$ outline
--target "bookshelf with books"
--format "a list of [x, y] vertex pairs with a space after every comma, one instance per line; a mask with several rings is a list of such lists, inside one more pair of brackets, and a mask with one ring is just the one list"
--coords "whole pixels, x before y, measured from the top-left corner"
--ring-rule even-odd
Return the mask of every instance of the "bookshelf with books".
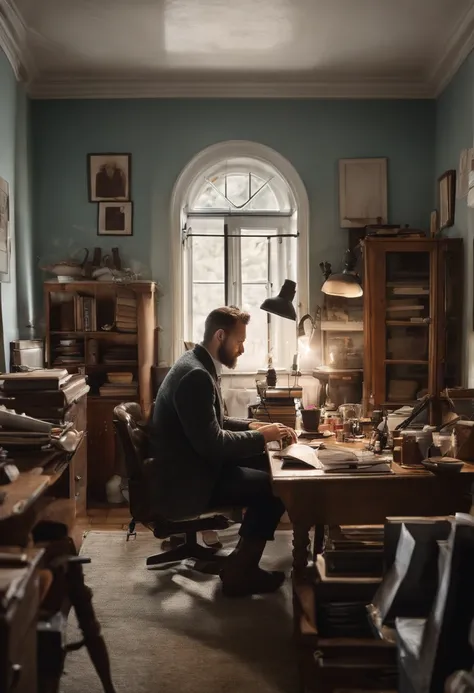
[[71, 373], [84, 373], [90, 388], [87, 411], [88, 453], [88, 492], [92, 501], [105, 501], [106, 482], [119, 470], [113, 423], [113, 409], [119, 403], [125, 401], [138, 401], [147, 416], [152, 404], [151, 368], [157, 363], [157, 348], [156, 309], [157, 287], [152, 281], [134, 281], [126, 284], [85, 280], [66, 282], [50, 281], [44, 282], [45, 314], [46, 318], [45, 357], [48, 368], [65, 368]]
[[412, 404], [425, 394], [440, 395], [444, 388], [462, 386], [463, 280], [463, 239], [449, 238], [387, 238], [367, 237], [364, 241], [365, 274], [364, 289], [365, 298], [364, 329], [364, 399], [378, 408], [396, 409], [405, 404]]

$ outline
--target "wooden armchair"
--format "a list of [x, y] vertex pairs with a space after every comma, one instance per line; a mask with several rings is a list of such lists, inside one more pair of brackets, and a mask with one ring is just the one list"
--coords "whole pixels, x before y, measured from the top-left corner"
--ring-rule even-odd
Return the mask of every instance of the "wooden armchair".
[[179, 546], [148, 557], [146, 563], [148, 567], [163, 567], [189, 559], [194, 559], [196, 569], [201, 569], [205, 572], [217, 572], [221, 566], [225, 556], [216, 556], [216, 548], [203, 546], [196, 541], [198, 532], [227, 529], [232, 523], [222, 511], [217, 510], [195, 517], [188, 517], [178, 521], [170, 521], [163, 517], [152, 507], [149, 499], [148, 488], [143, 471], [143, 465], [147, 455], [148, 441], [147, 425], [144, 421], [140, 405], [134, 402], [119, 404], [114, 410], [114, 424], [119, 444], [121, 446], [128, 478], [129, 503], [132, 519], [129, 535], [133, 531], [135, 522], [139, 522], [150, 529], [156, 537], [163, 540], [172, 536], [181, 534], [185, 536], [185, 542]]

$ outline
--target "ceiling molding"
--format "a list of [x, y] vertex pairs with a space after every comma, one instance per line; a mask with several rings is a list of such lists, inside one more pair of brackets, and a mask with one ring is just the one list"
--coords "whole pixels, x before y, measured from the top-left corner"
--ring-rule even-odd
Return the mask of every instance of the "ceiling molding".
[[283, 98], [412, 99], [434, 99], [443, 91], [474, 47], [474, 4], [458, 22], [441, 51], [442, 55], [424, 77], [416, 80], [399, 77], [370, 77], [354, 80], [352, 75], [327, 76], [310, 79], [306, 74], [263, 79], [260, 75], [253, 78], [221, 77], [207, 78], [188, 76], [174, 79], [144, 78], [142, 74], [121, 79], [108, 75], [63, 75], [41, 74], [37, 72], [29, 43], [29, 29], [17, 7], [15, 0], [0, 0], [0, 45], [11, 65], [17, 80], [26, 82], [29, 95], [35, 99], [97, 99], [126, 98]]
[[446, 87], [474, 48], [474, 4], [459, 21], [455, 27], [453, 32], [445, 45], [440, 58], [436, 63], [429, 76], [429, 83], [431, 86], [435, 97], [439, 96]]
[[198, 80], [159, 80], [129, 79], [120, 81], [108, 78], [96, 79], [79, 78], [67, 79], [58, 77], [33, 81], [29, 86], [29, 95], [35, 99], [100, 99], [123, 98], [322, 98], [364, 98], [368, 99], [383, 98], [395, 99], [400, 98], [431, 98], [432, 94], [421, 81], [409, 83], [403, 80], [385, 79], [368, 79], [356, 81], [349, 79], [331, 79], [315, 81], [293, 79], [267, 80]]

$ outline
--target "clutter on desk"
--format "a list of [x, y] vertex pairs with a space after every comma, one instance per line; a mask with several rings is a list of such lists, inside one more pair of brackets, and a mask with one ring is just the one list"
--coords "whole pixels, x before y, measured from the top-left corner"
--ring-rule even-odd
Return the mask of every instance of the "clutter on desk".
[[[49, 424], [60, 425], [73, 418], [75, 402], [88, 393], [90, 389], [85, 376], [81, 374], [75, 374], [64, 376], [64, 369], [59, 369], [60, 378], [54, 377], [48, 382], [48, 376], [36, 376], [28, 377], [30, 373], [20, 374], [22, 378], [7, 377], [0, 389], [0, 402], [5, 408], [41, 421]], [[58, 369], [41, 369], [49, 375], [53, 371], [57, 373]], [[0, 381], [5, 376], [1, 375]], [[7, 380], [9, 384], [5, 387]], [[54, 387], [49, 387], [50, 383]]]
[[6, 449], [43, 449], [51, 446], [72, 454], [77, 448], [83, 436], [82, 432], [76, 431], [67, 419], [66, 410], [76, 401], [87, 393], [89, 388], [83, 375], [71, 375], [64, 369], [35, 369], [1, 375], [0, 406], [0, 445]]
[[13, 464], [11, 460], [8, 458], [8, 454], [6, 450], [0, 447], [0, 485], [6, 485], [13, 482], [18, 478], [20, 472], [17, 466]]

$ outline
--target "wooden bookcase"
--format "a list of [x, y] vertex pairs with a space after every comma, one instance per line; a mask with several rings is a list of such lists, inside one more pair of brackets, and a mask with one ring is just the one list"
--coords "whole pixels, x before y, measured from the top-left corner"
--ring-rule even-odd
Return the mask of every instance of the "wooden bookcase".
[[[86, 375], [90, 389], [87, 405], [88, 497], [91, 502], [102, 502], [106, 499], [105, 486], [110, 477], [121, 469], [117, 454], [113, 421], [113, 409], [122, 401], [139, 401], [143, 411], [148, 415], [153, 401], [152, 378], [152, 366], [156, 365], [156, 283], [148, 281], [138, 281], [125, 284], [85, 280], [66, 282], [48, 281], [44, 283], [46, 331], [45, 338], [45, 358], [47, 367], [64, 367], [70, 372], [80, 372]], [[103, 387], [110, 372], [133, 373], [134, 390], [113, 388], [108, 391]], [[123, 331], [117, 330], [117, 297], [128, 298], [130, 327]]]
[[439, 395], [444, 388], [462, 385], [463, 283], [463, 239], [445, 238], [386, 238], [368, 237], [363, 241], [365, 274], [364, 289], [365, 306], [364, 315], [364, 399], [367, 404], [373, 398], [375, 408], [395, 409], [405, 404], [411, 404], [423, 394]]

